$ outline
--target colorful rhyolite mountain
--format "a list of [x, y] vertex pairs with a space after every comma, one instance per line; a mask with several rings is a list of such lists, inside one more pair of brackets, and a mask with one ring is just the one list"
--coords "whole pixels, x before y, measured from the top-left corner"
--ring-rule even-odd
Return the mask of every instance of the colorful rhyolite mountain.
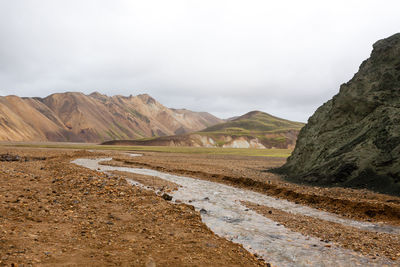
[[197, 112], [181, 109], [172, 109], [165, 107], [147, 94], [126, 97], [117, 95], [110, 97], [96, 92], [89, 95], [75, 92], [53, 94], [44, 98], [30, 98], [14, 96], [0, 96], [0, 141], [61, 141], [84, 142], [100, 142], [118, 139], [131, 139], [147, 137], [180, 134], [197, 131], [222, 122], [222, 120], [206, 112]]
[[215, 125], [194, 133], [135, 140], [118, 140], [106, 142], [103, 144], [126, 145], [142, 145], [165, 146], [183, 146], [206, 147], [252, 148], [294, 148], [299, 131], [304, 125], [303, 123], [290, 121], [275, 117], [266, 113], [258, 111], [252, 111], [242, 116], [231, 119], [226, 122]]

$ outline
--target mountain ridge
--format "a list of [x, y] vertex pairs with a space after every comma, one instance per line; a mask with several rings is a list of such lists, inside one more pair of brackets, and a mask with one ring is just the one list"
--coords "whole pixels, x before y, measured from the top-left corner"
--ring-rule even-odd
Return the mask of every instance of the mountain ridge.
[[186, 133], [199, 130], [224, 121], [206, 112], [196, 112], [188, 110], [172, 109], [166, 107], [147, 94], [125, 96], [119, 95], [109, 96], [96, 92], [87, 95], [80, 92], [53, 93], [45, 97], [21, 97], [13, 95], [5, 96], [0, 96], [0, 141], [62, 141], [85, 142], [101, 142], [109, 140], [128, 138], [138, 138]]
[[108, 141], [102, 144], [111, 145], [138, 145], [161, 146], [183, 146], [206, 147], [246, 148], [293, 148], [296, 142], [297, 136], [301, 127], [305, 124], [298, 122], [294, 122], [276, 117], [264, 112], [258, 111], [251, 111], [243, 115], [235, 118], [206, 128], [196, 132], [185, 134], [135, 140], [118, 140]]

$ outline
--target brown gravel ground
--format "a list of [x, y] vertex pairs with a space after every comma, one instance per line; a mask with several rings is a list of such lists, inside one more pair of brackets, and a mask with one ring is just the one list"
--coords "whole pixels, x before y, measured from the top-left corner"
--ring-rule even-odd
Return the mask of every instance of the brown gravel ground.
[[[383, 256], [392, 260], [397, 260], [398, 264], [400, 264], [400, 236], [396, 235], [366, 231], [336, 223], [326, 221], [302, 215], [288, 213], [271, 207], [259, 205], [251, 202], [242, 202], [245, 206], [270, 219], [281, 224], [294, 231], [302, 233], [303, 235], [317, 237], [322, 241], [331, 242], [339, 246], [359, 252], [372, 258], [380, 257]], [[329, 247], [332, 245], [328, 244], [325, 246]]]
[[288, 182], [278, 175], [265, 171], [268, 169], [282, 165], [286, 159], [282, 158], [256, 157], [229, 155], [209, 155], [145, 152], [142, 157], [115, 156], [113, 165], [143, 167], [176, 174], [219, 182], [264, 193], [298, 203], [306, 205], [354, 219], [376, 222], [383, 222], [394, 225], [400, 225], [400, 197], [381, 194], [366, 190], [335, 187], [326, 188], [313, 186], [301, 185]]
[[191, 207], [183, 204], [173, 204], [164, 200], [152, 192], [128, 185], [124, 178], [118, 175], [107, 175], [71, 164], [71, 160], [78, 157], [87, 157], [100, 154], [80, 151], [0, 148], [0, 154], [9, 152], [22, 157], [16, 162], [0, 161], [0, 266], [85, 266], [181, 266], [255, 266], [264, 264], [239, 245], [230, 242], [213, 234], [201, 221], [199, 213], [194, 211]]

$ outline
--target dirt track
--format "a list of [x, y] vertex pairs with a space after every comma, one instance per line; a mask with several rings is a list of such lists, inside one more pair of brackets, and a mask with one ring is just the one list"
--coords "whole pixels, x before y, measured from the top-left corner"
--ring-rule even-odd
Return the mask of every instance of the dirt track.
[[71, 160], [78, 157], [86, 157], [100, 154], [96, 153], [49, 150], [36, 150], [24, 149], [18, 150], [1, 148], [0, 155], [9, 152], [20, 157], [17, 161], [0, 161], [0, 265], [5, 266], [52, 266], [57, 265], [80, 266], [86, 265], [109, 266], [253, 266], [265, 265], [250, 253], [238, 245], [216, 236], [201, 222], [200, 215], [189, 206], [182, 204], [172, 204], [151, 192], [127, 185], [124, 177], [106, 175], [70, 164]]

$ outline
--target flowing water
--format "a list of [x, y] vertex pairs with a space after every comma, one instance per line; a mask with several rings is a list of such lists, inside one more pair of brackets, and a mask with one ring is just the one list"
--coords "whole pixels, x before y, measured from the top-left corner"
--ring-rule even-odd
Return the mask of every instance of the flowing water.
[[[312, 237], [308, 237], [292, 231], [279, 224], [243, 206], [239, 201], [247, 201], [271, 207], [295, 214], [300, 214], [358, 228], [364, 230], [396, 234], [400, 233], [399, 227], [362, 222], [347, 219], [325, 212], [255, 192], [209, 181], [164, 173], [150, 169], [108, 166], [99, 164], [99, 162], [111, 160], [111, 157], [101, 159], [78, 159], [73, 161], [75, 164], [99, 171], [121, 171], [153, 176], [176, 183], [180, 186], [178, 190], [172, 193], [173, 198], [193, 206], [200, 211], [203, 222], [216, 234], [240, 244], [250, 251], [259, 255], [268, 262], [280, 266], [385, 266], [396, 265], [391, 260], [373, 260], [356, 252], [334, 246], [326, 247], [326, 243]], [[136, 182], [130, 180], [131, 184], [140, 185]], [[141, 156], [135, 154], [131, 156]]]

